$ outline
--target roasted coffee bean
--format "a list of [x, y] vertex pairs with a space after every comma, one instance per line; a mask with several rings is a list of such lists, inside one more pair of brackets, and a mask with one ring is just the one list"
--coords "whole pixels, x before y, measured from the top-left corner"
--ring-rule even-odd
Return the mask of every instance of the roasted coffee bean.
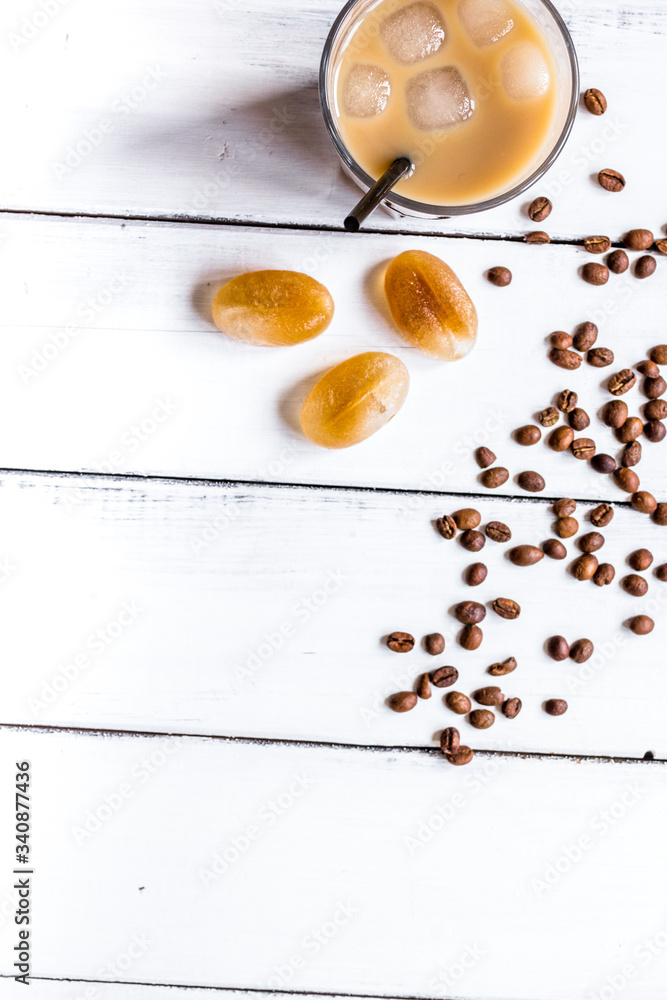
[[655, 249], [660, 253], [667, 256], [667, 239], [662, 238], [655, 241]]
[[563, 699], [549, 699], [544, 706], [546, 713], [552, 716], [561, 716], [567, 711], [568, 707], [567, 701]]
[[642, 455], [642, 444], [638, 441], [634, 441], [627, 444], [622, 453], [622, 465], [629, 467], [635, 466], [641, 461]]
[[649, 549], [641, 548], [634, 551], [628, 556], [628, 564], [635, 570], [639, 572], [644, 572], [652, 565], [654, 557]]
[[655, 257], [648, 255], [644, 255], [638, 259], [635, 265], [635, 276], [639, 279], [645, 279], [653, 275], [656, 269], [657, 265]]
[[596, 324], [590, 321], [586, 321], [579, 324], [575, 329], [573, 339], [573, 343], [577, 351], [585, 352], [592, 348], [596, 341], [598, 336], [598, 328]]
[[631, 469], [626, 467], [620, 467], [614, 475], [617, 486], [625, 492], [631, 494], [635, 493], [639, 490], [640, 482], [639, 478], [635, 472]]
[[470, 763], [474, 757], [474, 752], [470, 747], [462, 745], [455, 751], [445, 757], [452, 765], [459, 766], [464, 766]]
[[646, 229], [634, 229], [627, 232], [623, 238], [623, 243], [626, 248], [636, 251], [648, 250], [652, 245], [654, 241], [654, 236], [652, 232]]
[[589, 112], [594, 115], [599, 116], [603, 115], [607, 109], [607, 101], [603, 93], [596, 88], [590, 88], [585, 91], [583, 99], [586, 107]]
[[648, 583], [644, 578], [636, 574], [631, 574], [621, 579], [621, 585], [628, 594], [635, 597], [644, 597], [648, 591]]
[[605, 538], [600, 532], [594, 531], [581, 536], [578, 543], [582, 552], [587, 553], [592, 553], [597, 551], [603, 547], [605, 543]]
[[611, 168], [605, 168], [598, 173], [598, 182], [605, 190], [616, 193], [620, 192], [624, 189], [626, 182], [624, 176], [619, 172]]
[[629, 264], [629, 259], [624, 250], [617, 249], [608, 256], [606, 263], [610, 270], [611, 271], [616, 274], [621, 274], [628, 270]]
[[590, 262], [584, 265], [581, 270], [581, 274], [584, 280], [591, 285], [600, 286], [605, 285], [609, 278], [609, 270], [604, 264]]
[[538, 416], [538, 420], [541, 425], [546, 428], [554, 426], [559, 421], [559, 412], [555, 407], [551, 406], [541, 411]]
[[616, 436], [621, 443], [630, 443], [640, 437], [644, 429], [644, 425], [640, 418], [634, 416], [628, 418], [621, 427], [617, 429]]
[[574, 457], [580, 460], [586, 460], [590, 459], [594, 456], [596, 448], [595, 442], [589, 438], [580, 438], [574, 440], [571, 446], [571, 450]]
[[608, 367], [615, 362], [614, 353], [609, 349], [602, 347], [597, 347], [589, 351], [587, 355], [587, 362], [592, 366], [598, 368]]
[[507, 620], [515, 620], [520, 616], [521, 609], [517, 602], [513, 600], [505, 598], [497, 598], [493, 603], [493, 609], [499, 616]]
[[541, 438], [541, 431], [536, 425], [524, 425], [514, 431], [514, 438], [519, 445], [526, 446], [530, 446], [538, 443]]
[[478, 625], [467, 625], [462, 630], [459, 636], [459, 642], [462, 647], [469, 651], [473, 651], [480, 647], [483, 640], [483, 633]]
[[568, 422], [573, 429], [577, 431], [582, 431], [590, 426], [590, 418], [586, 412], [586, 411], [579, 407], [576, 407], [568, 416]]
[[517, 476], [517, 483], [525, 491], [533, 493], [542, 492], [545, 488], [545, 481], [541, 475], [534, 471], [524, 471]]
[[591, 467], [597, 472], [603, 474], [610, 474], [614, 472], [617, 466], [616, 460], [612, 456], [605, 454], [596, 454], [591, 461]]
[[430, 673], [430, 679], [433, 685], [438, 688], [444, 688], [449, 687], [455, 683], [459, 676], [458, 671], [454, 666], [443, 666]]
[[481, 515], [477, 510], [470, 508], [465, 508], [455, 512], [452, 516], [458, 528], [463, 531], [477, 528], [481, 522]]
[[573, 517], [570, 516], [562, 518], [558, 518], [554, 526], [555, 533], [561, 538], [569, 538], [575, 536], [579, 529], [579, 522]]
[[439, 655], [445, 650], [445, 639], [441, 634], [436, 632], [425, 636], [424, 641], [424, 647], [427, 653], [432, 656]]
[[480, 481], [486, 488], [493, 489], [498, 488], [506, 483], [509, 477], [509, 472], [505, 467], [497, 467], [486, 470], [480, 477]]
[[391, 695], [387, 700], [388, 706], [394, 711], [400, 713], [406, 712], [411, 710], [417, 705], [418, 697], [414, 692], [404, 691]]
[[462, 624], [466, 625], [479, 624], [486, 616], [486, 609], [484, 605], [474, 601], [466, 600], [456, 605], [453, 610], [454, 617]]
[[654, 399], [645, 405], [644, 410], [646, 417], [650, 419], [662, 420], [667, 419], [667, 400], [661, 399]]
[[574, 641], [571, 647], [569, 656], [576, 664], [581, 664], [587, 661], [592, 655], [594, 651], [594, 645], [589, 639], [584, 638]]
[[636, 377], [632, 370], [626, 368], [617, 373], [610, 378], [607, 387], [609, 392], [617, 396], [624, 394], [636, 385]]
[[657, 399], [662, 396], [667, 392], [667, 382], [661, 375], [656, 378], [646, 378], [643, 383], [642, 390], [645, 396], [650, 399]]
[[649, 378], [656, 378], [660, 376], [660, 368], [653, 360], [643, 360], [635, 366], [637, 371], [641, 374]]
[[576, 511], [577, 505], [576, 501], [570, 498], [561, 498], [553, 504], [553, 510], [557, 517], [566, 517], [571, 515]]
[[561, 350], [556, 348], [552, 348], [549, 353], [550, 360], [557, 366], [566, 370], [572, 371], [579, 368], [582, 360], [580, 355], [570, 350]]
[[387, 646], [393, 651], [399, 653], [405, 653], [409, 652], [414, 648], [415, 640], [411, 634], [403, 632], [392, 632], [387, 639]]
[[504, 702], [505, 698], [499, 687], [493, 686], [489, 686], [477, 690], [473, 696], [475, 701], [479, 704], [486, 707], [499, 707]]
[[506, 543], [511, 539], [512, 535], [511, 531], [507, 525], [499, 521], [491, 521], [486, 526], [485, 531], [488, 538], [499, 543]]
[[604, 563], [600, 564], [593, 577], [593, 581], [596, 585], [601, 587], [611, 584], [615, 577], [615, 569], [610, 563]]
[[606, 527], [612, 520], [614, 516], [614, 511], [610, 504], [606, 503], [602, 503], [593, 510], [590, 515], [590, 522], [596, 527]]
[[612, 400], [605, 405], [602, 411], [602, 419], [605, 424], [610, 427], [616, 429], [620, 428], [625, 422], [628, 416], [628, 408], [626, 403], [621, 400]]
[[641, 513], [652, 514], [656, 511], [658, 505], [654, 496], [649, 491], [637, 491], [631, 498], [631, 505], [633, 509]]
[[517, 666], [517, 662], [514, 657], [510, 657], [504, 661], [492, 664], [488, 669], [488, 673], [493, 676], [504, 676], [514, 671]]
[[570, 335], [563, 331], [556, 331], [551, 334], [549, 339], [552, 347], [565, 350], [570, 348], [573, 343], [573, 339]]
[[650, 359], [659, 365], [667, 365], [667, 343], [662, 345], [658, 345], [651, 349], [649, 353]]
[[469, 716], [469, 722], [474, 728], [482, 730], [490, 728], [495, 723], [495, 717], [493, 713], [486, 709], [474, 709]]
[[445, 699], [445, 702], [449, 708], [457, 714], [462, 715], [467, 714], [471, 709], [471, 702], [469, 698], [460, 692], [453, 691], [448, 693]]
[[544, 555], [543, 550], [533, 545], [525, 544], [514, 547], [510, 550], [509, 555], [510, 561], [517, 566], [526, 567], [534, 565], [543, 559]]
[[604, 236], [591, 236], [584, 239], [584, 249], [590, 253], [597, 254], [605, 253], [610, 250], [612, 243], [608, 237]]
[[557, 452], [562, 452], [567, 450], [571, 445], [574, 440], [574, 432], [570, 427], [560, 426], [553, 431], [549, 437], [548, 444], [551, 449]]
[[646, 635], [652, 632], [655, 624], [652, 618], [647, 615], [642, 614], [629, 619], [628, 626], [632, 632], [638, 635]]
[[465, 581], [469, 586], [474, 587], [481, 585], [486, 579], [488, 572], [486, 565], [480, 562], [477, 562], [468, 567], [465, 573]]
[[520, 712], [522, 707], [521, 699], [517, 697], [513, 697], [506, 700], [503, 704], [501, 709], [504, 716], [509, 719], [515, 719]]
[[570, 647], [566, 639], [560, 635], [556, 635], [549, 638], [546, 643], [546, 651], [551, 658], [557, 661], [564, 661], [569, 657], [570, 651]]
[[548, 198], [540, 196], [534, 199], [531, 203], [528, 209], [528, 214], [532, 221], [537, 222], [542, 222], [551, 214], [552, 208], [552, 203]]
[[578, 405], [578, 394], [571, 390], [563, 390], [559, 395], [556, 401], [556, 404], [559, 410], [564, 413], [569, 413]]
[[526, 243], [535, 245], [542, 244], [549, 244], [551, 240], [548, 234], [544, 231], [534, 231], [526, 235], [525, 240]]
[[444, 729], [440, 738], [440, 744], [442, 752], [446, 754], [454, 753], [459, 750], [460, 744], [460, 732], [454, 727], [449, 727]]
[[577, 580], [582, 581], [591, 580], [598, 568], [598, 559], [592, 554], [587, 553], [579, 557], [572, 566], [572, 574]]
[[509, 268], [502, 266], [494, 266], [487, 271], [487, 279], [493, 284], [498, 287], [506, 287], [512, 282], [512, 273]]
[[496, 460], [496, 456], [489, 448], [482, 446], [475, 451], [475, 459], [480, 468], [485, 469], [494, 464]]
[[663, 564], [655, 568], [654, 572], [656, 577], [662, 582], [667, 582], [667, 564]]
[[644, 427], [644, 434], [649, 441], [653, 443], [659, 443], [664, 439], [667, 431], [664, 423], [658, 420], [649, 420]]
[[485, 546], [485, 540], [484, 536], [481, 532], [474, 529], [468, 529], [461, 534], [460, 541], [462, 546], [469, 551], [474, 552], [480, 551]]
[[417, 685], [417, 693], [418, 697], [428, 701], [432, 696], [432, 691], [430, 678], [428, 673], [424, 673], [420, 678]]
[[667, 526], [667, 503], [658, 503], [652, 517], [655, 523], [661, 526]]
[[567, 557], [567, 548], [557, 539], [548, 539], [543, 544], [543, 551], [548, 557], [557, 560], [561, 560]]
[[457, 527], [453, 518], [449, 515], [445, 515], [437, 519], [435, 523], [437, 530], [442, 537], [449, 540], [455, 537], [457, 533]]

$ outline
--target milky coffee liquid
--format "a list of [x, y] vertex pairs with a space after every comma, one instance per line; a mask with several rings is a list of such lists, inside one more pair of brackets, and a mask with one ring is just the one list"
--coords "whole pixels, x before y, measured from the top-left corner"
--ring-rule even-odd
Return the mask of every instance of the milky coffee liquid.
[[550, 47], [539, 25], [520, 3], [509, 0], [382, 0], [356, 24], [337, 63], [335, 111], [340, 134], [351, 155], [372, 178], [377, 178], [397, 156], [408, 156], [416, 166], [412, 174], [397, 185], [396, 193], [434, 205], [470, 204], [490, 198], [518, 184], [538, 166], [552, 138], [557, 108], [557, 78]]

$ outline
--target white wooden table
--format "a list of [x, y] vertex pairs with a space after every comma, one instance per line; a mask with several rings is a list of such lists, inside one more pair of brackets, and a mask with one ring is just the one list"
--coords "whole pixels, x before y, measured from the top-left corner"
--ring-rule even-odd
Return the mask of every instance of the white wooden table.
[[[666, 260], [649, 282], [626, 276], [594, 289], [579, 278], [583, 236], [643, 226], [665, 233], [664, 167], [667, 150], [662, 103], [667, 22], [665, 0], [562, 0], [587, 86], [599, 86], [610, 99], [604, 118], [580, 113], [563, 157], [532, 193], [552, 197], [551, 246], [527, 247], [525, 203], [437, 225], [375, 215], [367, 232], [347, 236], [340, 223], [358, 194], [341, 174], [319, 117], [316, 84], [319, 54], [338, 5], [328, 0], [87, 0], [8, 0], [3, 6], [0, 280], [2, 289], [0, 576], [3, 646], [0, 825], [0, 967], [3, 997], [24, 996], [12, 977], [16, 939], [12, 791], [15, 760], [32, 762], [34, 874], [31, 995], [46, 1000], [204, 1000], [216, 989], [236, 1000], [265, 995], [465, 998], [469, 1000], [663, 1000], [667, 983], [665, 646], [667, 589], [653, 578], [645, 599], [575, 583], [558, 562], [517, 570], [491, 542], [482, 553], [491, 570], [481, 600], [512, 595], [523, 607], [521, 623], [486, 620], [486, 643], [474, 654], [457, 648], [450, 606], [467, 595], [460, 576], [471, 557], [433, 532], [432, 519], [468, 504], [509, 523], [518, 542], [549, 538], [553, 497], [576, 496], [581, 516], [602, 498], [618, 504], [604, 553], [622, 576], [626, 554], [643, 544], [667, 561], [667, 534], [636, 513], [610, 482], [541, 444], [527, 453], [510, 436], [562, 388], [575, 388], [591, 414], [606, 400], [601, 372], [586, 366], [570, 376], [546, 362], [545, 336], [593, 318], [623, 367], [665, 339]], [[376, 284], [384, 261], [414, 246], [429, 249], [453, 266], [479, 306], [480, 336], [476, 351], [456, 366], [438, 365], [403, 344], [388, 319]], [[451, 768], [437, 751], [439, 731], [452, 720], [439, 694], [403, 718], [388, 711], [383, 700], [434, 664], [422, 650], [398, 658], [380, 640], [393, 629], [444, 633], [466, 692], [484, 683], [488, 663], [515, 654], [521, 666], [504, 687], [525, 702], [520, 717], [481, 733], [462, 727], [478, 754], [469, 768]], [[413, 382], [407, 406], [386, 430], [356, 449], [332, 454], [309, 446], [296, 427], [299, 404], [316, 374], [355, 352], [386, 348], [407, 362]], [[211, 296], [227, 276], [265, 266], [306, 270], [328, 286], [336, 299], [336, 321], [324, 336], [293, 350], [261, 350], [227, 342], [210, 323]], [[544, 496], [526, 497], [511, 478], [500, 497], [480, 488], [471, 452], [479, 443], [491, 446], [513, 473], [536, 467], [548, 481]], [[558, 632], [594, 639], [598, 652], [586, 668], [549, 661], [541, 644]], [[667, 500], [666, 451], [647, 442], [641, 470], [645, 485]], [[627, 175], [624, 194], [608, 195], [591, 178], [608, 165]], [[638, 640], [621, 623], [642, 609], [655, 614], [655, 633]], [[499, 262], [515, 272], [512, 287], [496, 290], [482, 275]], [[549, 719], [540, 706], [551, 695], [569, 699], [568, 715]], [[605, 451], [613, 438], [596, 420], [593, 435]]]

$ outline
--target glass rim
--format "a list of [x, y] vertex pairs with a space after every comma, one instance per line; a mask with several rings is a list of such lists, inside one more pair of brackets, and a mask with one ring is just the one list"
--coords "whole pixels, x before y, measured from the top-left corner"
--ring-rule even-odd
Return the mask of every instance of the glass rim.
[[[537, 0], [551, 14], [564, 41], [572, 75], [572, 85], [567, 116], [560, 134], [543, 161], [527, 178], [501, 194], [478, 202], [451, 206], [431, 204], [411, 199], [392, 192], [384, 199], [384, 203], [400, 212], [415, 216], [427, 216], [444, 218], [472, 214], [494, 208], [518, 197], [548, 171], [560, 154], [572, 130], [579, 101], [580, 81], [579, 65], [573, 40], [562, 16], [550, 0]], [[327, 84], [332, 50], [342, 24], [350, 12], [363, 0], [347, 0], [331, 27], [324, 46], [319, 71], [319, 98], [322, 115], [330, 138], [342, 162], [358, 181], [368, 190], [376, 183], [377, 179], [370, 176], [353, 158], [343, 141], [331, 110]]]

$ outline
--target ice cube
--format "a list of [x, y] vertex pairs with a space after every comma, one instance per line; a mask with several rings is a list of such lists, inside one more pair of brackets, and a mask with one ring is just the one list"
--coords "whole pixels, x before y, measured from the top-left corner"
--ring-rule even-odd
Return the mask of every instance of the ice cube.
[[422, 130], [444, 129], [464, 121], [473, 114], [474, 104], [465, 82], [457, 68], [448, 66], [421, 73], [409, 80], [406, 87], [407, 109], [409, 117], [415, 126]]
[[534, 43], [526, 41], [516, 45], [507, 51], [503, 56], [500, 65], [503, 85], [506, 92], [511, 98], [518, 100], [525, 100], [537, 97], [545, 93], [550, 83], [550, 75], [548, 66], [542, 52]]
[[445, 26], [438, 10], [433, 4], [419, 0], [401, 8], [383, 20], [380, 29], [383, 42], [392, 55], [399, 63], [410, 64], [423, 60], [437, 52], [443, 43], [446, 35]]
[[510, 9], [504, 0], [461, 0], [458, 9], [460, 19], [466, 31], [475, 45], [479, 47], [488, 46], [503, 37], [513, 28], [514, 24]]
[[380, 67], [370, 64], [357, 63], [351, 69], [344, 84], [343, 98], [344, 112], [352, 117], [368, 118], [380, 113], [385, 109], [390, 93], [390, 84], [388, 76]]

